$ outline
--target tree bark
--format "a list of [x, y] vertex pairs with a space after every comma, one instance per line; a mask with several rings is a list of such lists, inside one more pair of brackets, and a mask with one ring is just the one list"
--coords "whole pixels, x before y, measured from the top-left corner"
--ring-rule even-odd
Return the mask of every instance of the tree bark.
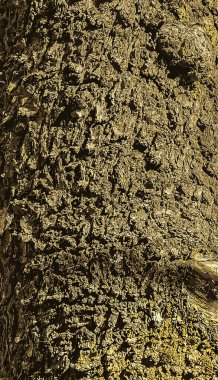
[[187, 3], [181, 0], [111, 0], [0, 0], [0, 7], [0, 72], [1, 95], [0, 106], [0, 222], [1, 244], [0, 248], [1, 310], [0, 315], [1, 379], [134, 379], [196, 379], [218, 379], [217, 344], [218, 303], [217, 200], [217, 41], [217, 5], [215, 0], [191, 0]]

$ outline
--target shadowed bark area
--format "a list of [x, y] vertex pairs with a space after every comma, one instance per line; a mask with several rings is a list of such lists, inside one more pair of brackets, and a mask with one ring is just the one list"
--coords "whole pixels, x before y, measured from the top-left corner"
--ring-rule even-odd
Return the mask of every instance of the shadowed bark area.
[[1, 379], [65, 379], [150, 380], [189, 379], [216, 380], [218, 376], [217, 348], [218, 302], [217, 199], [217, 49], [218, 43], [217, 20], [218, 11], [216, 0], [191, 0], [187, 3], [181, 0], [125, 0], [120, 1], [78, 0], [0, 0], [0, 237], [0, 359]]

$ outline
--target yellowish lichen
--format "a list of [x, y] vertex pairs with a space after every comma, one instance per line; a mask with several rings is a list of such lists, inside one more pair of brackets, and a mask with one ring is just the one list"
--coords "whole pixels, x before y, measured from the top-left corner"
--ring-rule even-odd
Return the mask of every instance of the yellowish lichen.
[[190, 20], [190, 15], [192, 10], [189, 4], [187, 3], [188, 4], [183, 4], [180, 8], [178, 14], [180, 20], [186, 20], [186, 21]]
[[7, 87], [7, 92], [10, 93], [16, 88], [17, 84], [18, 83], [10, 82]]
[[216, 27], [215, 27], [213, 18], [212, 18], [208, 16], [203, 18], [204, 24], [204, 29], [209, 38], [210, 38], [212, 46], [216, 49], [217, 49], [218, 45], [218, 32]]

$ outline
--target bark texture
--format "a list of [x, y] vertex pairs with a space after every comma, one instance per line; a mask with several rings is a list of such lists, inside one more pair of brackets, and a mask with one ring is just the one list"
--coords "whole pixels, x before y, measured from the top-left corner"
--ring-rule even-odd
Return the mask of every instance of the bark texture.
[[0, 283], [1, 309], [0, 313], [1, 379], [93, 379], [100, 380], [181, 379], [218, 380], [217, 341], [218, 306], [217, 197], [217, 81], [218, 11], [216, 0], [101, 0], [0, 0], [0, 81], [1, 87], [0, 110], [1, 121], [0, 132]]

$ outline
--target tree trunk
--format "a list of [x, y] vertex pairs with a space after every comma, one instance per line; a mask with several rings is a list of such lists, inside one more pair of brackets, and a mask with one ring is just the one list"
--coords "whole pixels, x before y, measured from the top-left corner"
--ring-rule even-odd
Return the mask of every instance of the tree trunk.
[[0, 0], [1, 27], [0, 32], [1, 95], [0, 106], [0, 225], [1, 241], [0, 256], [1, 302], [0, 323], [1, 339], [1, 379], [124, 379], [132, 380], [149, 379], [218, 379], [217, 344], [218, 305], [217, 200], [217, 116], [216, 112], [217, 80], [216, 60], [218, 41], [216, 0], [110, 0]]

